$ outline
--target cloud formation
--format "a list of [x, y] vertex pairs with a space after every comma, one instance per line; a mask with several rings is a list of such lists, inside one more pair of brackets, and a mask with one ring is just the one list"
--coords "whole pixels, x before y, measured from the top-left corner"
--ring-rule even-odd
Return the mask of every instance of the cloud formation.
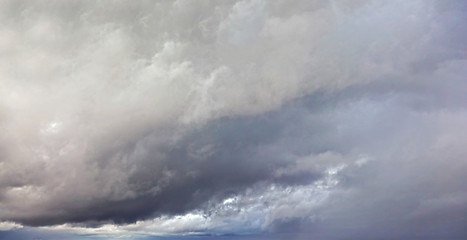
[[466, 4], [461, 1], [276, 1], [246, 0], [230, 2], [192, 1], [172, 1], [113, 2], [51, 1], [2, 1], [0, 12], [0, 125], [0, 228], [5, 230], [22, 225], [81, 233], [162, 235], [203, 233], [214, 234], [270, 234], [270, 238], [286, 234], [295, 239], [306, 239], [311, 236], [329, 239], [394, 238], [460, 238], [466, 237], [467, 167], [464, 143], [467, 100], [467, 57]]

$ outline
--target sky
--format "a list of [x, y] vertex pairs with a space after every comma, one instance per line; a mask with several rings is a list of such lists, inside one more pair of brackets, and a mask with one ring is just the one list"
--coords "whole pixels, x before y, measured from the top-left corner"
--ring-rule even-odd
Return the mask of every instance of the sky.
[[107, 239], [135, 240], [174, 239], [292, 239], [340, 240], [345, 239], [458, 240], [467, 238], [467, 7], [464, 0], [349, 0], [133, 1], [52, 1], [0, 0], [0, 240]]

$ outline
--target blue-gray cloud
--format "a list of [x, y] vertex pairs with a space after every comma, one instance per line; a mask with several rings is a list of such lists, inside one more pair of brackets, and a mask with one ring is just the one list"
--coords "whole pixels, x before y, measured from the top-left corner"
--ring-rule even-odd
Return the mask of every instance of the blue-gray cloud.
[[65, 2], [3, 1], [0, 16], [3, 25], [0, 35], [0, 231], [20, 226], [43, 226], [42, 231], [89, 233], [99, 237], [117, 234], [121, 237], [187, 235], [218, 236], [254, 234], [250, 238], [347, 239], [375, 238], [382, 239], [465, 238], [467, 166], [464, 145], [467, 100], [467, 33], [465, 29], [467, 5], [461, 1], [276, 1], [246, 0], [226, 3], [179, 1], [170, 2]]

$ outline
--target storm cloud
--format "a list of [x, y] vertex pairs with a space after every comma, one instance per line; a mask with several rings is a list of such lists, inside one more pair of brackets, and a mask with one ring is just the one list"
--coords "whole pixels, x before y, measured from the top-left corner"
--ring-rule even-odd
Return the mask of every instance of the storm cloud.
[[8, 237], [21, 228], [54, 233], [90, 234], [95, 237], [124, 236], [131, 238], [206, 234], [201, 236], [239, 235], [253, 239], [363, 239], [464, 239], [467, 235], [467, 153], [465, 149], [467, 128], [467, 4], [462, 1], [384, 1], [370, 0], [348, 1], [271, 1], [253, 0], [231, 1], [0, 1], [0, 199], [0, 231]]

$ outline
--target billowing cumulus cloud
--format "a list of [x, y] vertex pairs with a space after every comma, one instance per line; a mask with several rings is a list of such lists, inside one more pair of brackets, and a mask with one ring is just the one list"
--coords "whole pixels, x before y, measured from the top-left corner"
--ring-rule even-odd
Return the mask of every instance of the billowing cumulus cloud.
[[1, 1], [0, 11], [0, 220], [0, 236], [17, 231], [67, 232], [98, 237], [118, 236], [125, 237], [240, 234], [253, 239], [292, 238], [356, 239], [367, 238], [390, 239], [465, 238], [467, 207], [467, 163], [464, 137], [467, 133], [467, 57], [466, 4], [461, 1], [274, 1], [248, 0], [224, 1], [125, 1], [113, 2], [91, 1]]

